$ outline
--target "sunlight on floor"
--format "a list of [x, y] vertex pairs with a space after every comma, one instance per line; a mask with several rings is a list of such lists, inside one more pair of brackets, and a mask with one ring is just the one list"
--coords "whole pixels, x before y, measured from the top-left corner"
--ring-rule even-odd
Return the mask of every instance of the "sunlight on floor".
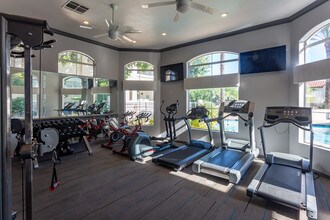
[[202, 176], [193, 174], [188, 174], [184, 172], [178, 171], [179, 172], [174, 171], [170, 171], [170, 174], [183, 178], [189, 181], [203, 185], [214, 189], [215, 190], [225, 193], [229, 192], [229, 190], [235, 185], [231, 183], [225, 184], [219, 183]]

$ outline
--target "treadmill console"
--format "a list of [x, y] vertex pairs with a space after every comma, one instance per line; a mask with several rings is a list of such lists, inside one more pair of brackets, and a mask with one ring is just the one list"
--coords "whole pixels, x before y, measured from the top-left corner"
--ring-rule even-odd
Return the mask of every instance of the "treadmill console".
[[187, 117], [187, 118], [192, 120], [199, 119], [203, 119], [208, 117], [209, 116], [209, 112], [204, 106], [201, 106], [193, 108], [188, 112]]
[[298, 124], [302, 126], [304, 126], [308, 125], [312, 123], [312, 112], [311, 108], [301, 107], [294, 107], [287, 106], [283, 107], [267, 107], [266, 109], [265, 116], [264, 120], [268, 123], [272, 124], [277, 122], [281, 120], [283, 122], [293, 122]]
[[253, 113], [254, 111], [255, 104], [254, 103], [250, 101], [240, 100], [235, 100], [231, 101], [227, 104], [222, 106], [222, 108], [219, 113], [221, 112], [228, 113], [235, 113], [246, 114]]

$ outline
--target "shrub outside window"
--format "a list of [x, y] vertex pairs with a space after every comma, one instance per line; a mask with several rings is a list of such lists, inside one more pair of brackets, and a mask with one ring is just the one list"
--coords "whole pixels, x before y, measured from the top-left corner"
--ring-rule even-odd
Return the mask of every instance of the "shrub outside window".
[[[210, 114], [209, 118], [214, 118], [218, 117], [219, 109], [221, 103], [225, 101], [236, 100], [238, 99], [238, 87], [232, 87], [230, 88], [220, 88], [204, 89], [200, 89], [188, 90], [188, 110], [197, 106], [204, 106], [208, 109]], [[228, 117], [224, 122], [224, 126], [225, 132], [231, 132], [238, 133], [238, 127], [239, 123], [237, 117]], [[206, 124], [198, 121], [200, 120], [194, 120], [190, 122], [192, 128], [203, 129], [207, 129]], [[212, 122], [211, 125], [212, 130], [219, 130], [219, 124], [216, 122]]]

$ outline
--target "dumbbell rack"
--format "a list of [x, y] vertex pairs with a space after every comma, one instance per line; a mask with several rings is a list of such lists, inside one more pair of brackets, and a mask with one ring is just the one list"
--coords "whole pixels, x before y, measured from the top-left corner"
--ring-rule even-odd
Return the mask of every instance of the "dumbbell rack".
[[62, 118], [60, 119], [49, 119], [37, 120], [33, 120], [33, 131], [34, 137], [38, 137], [38, 132], [40, 129], [49, 128], [55, 128], [58, 130], [59, 136], [59, 145], [57, 146], [57, 150], [60, 154], [64, 155], [73, 153], [72, 149], [70, 148], [70, 144], [68, 140], [74, 138], [79, 138], [79, 142], [77, 143], [83, 143], [85, 147], [89, 154], [93, 153], [88, 141], [86, 137], [86, 132], [79, 126], [85, 123], [84, 122], [84, 121], [78, 118]]

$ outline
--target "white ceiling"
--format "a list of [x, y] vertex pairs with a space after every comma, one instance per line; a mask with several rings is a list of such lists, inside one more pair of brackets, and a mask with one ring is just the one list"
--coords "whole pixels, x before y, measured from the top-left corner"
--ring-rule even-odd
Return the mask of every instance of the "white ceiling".
[[[225, 33], [288, 17], [299, 11], [315, 1], [316, 0], [193, 0], [199, 3], [215, 8], [220, 14], [212, 15], [198, 11], [192, 8], [180, 17], [179, 22], [173, 22], [175, 12], [175, 5], [171, 5], [146, 9], [142, 8], [140, 4], [160, 2], [170, 0], [73, 0], [90, 8], [85, 14], [80, 15], [61, 7], [67, 0], [0, 0], [0, 11], [2, 12], [43, 19], [47, 20], [49, 24], [52, 28], [121, 48], [129, 48], [160, 49], [201, 39]], [[98, 39], [93, 38], [92, 36], [104, 33], [106, 29], [105, 18], [111, 19], [111, 12], [110, 3], [118, 4], [118, 9], [116, 12], [116, 21], [121, 27], [128, 26], [132, 26], [142, 31], [142, 34], [126, 34], [137, 42], [136, 44], [124, 43], [110, 40], [106, 37]], [[89, 30], [79, 28], [79, 23], [87, 19], [96, 28]], [[219, 15], [224, 12], [230, 13], [225, 19]], [[162, 36], [163, 31], [167, 33], [167, 36]]]

